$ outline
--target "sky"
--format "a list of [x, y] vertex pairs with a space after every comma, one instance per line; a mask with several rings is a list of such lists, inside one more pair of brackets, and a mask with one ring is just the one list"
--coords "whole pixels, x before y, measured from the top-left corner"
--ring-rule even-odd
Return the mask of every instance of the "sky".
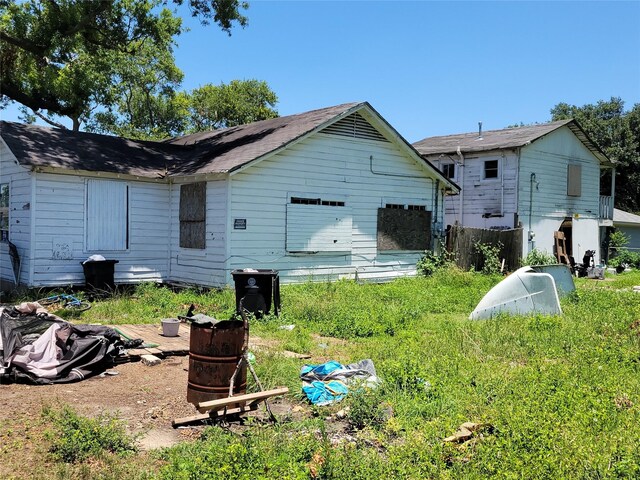
[[[479, 1], [287, 1], [253, 0], [245, 14], [250, 19], [247, 28], [234, 27], [231, 37], [215, 26], [202, 26], [183, 8], [178, 10], [189, 30], [177, 38], [176, 63], [185, 73], [183, 88], [191, 89], [207, 83], [227, 83], [235, 79], [264, 79], [279, 98], [276, 108], [281, 116], [348, 102], [367, 101], [410, 143], [429, 136], [476, 131], [481, 120], [484, 130], [504, 128], [514, 124], [550, 121], [550, 109], [560, 101], [579, 106], [616, 96], [624, 99], [627, 109], [640, 102], [640, 1], [497, 2]], [[5, 120], [17, 120], [17, 108], [0, 113]]]

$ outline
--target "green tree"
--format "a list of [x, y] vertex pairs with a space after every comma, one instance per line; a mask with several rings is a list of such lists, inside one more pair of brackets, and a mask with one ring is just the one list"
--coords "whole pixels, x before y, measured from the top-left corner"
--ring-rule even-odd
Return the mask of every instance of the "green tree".
[[136, 82], [135, 88], [126, 90], [115, 105], [107, 111], [97, 113], [91, 123], [87, 125], [87, 130], [98, 133], [110, 133], [130, 138], [158, 140], [191, 133], [229, 127], [266, 119], [277, 117], [277, 111], [273, 108], [277, 102], [277, 96], [264, 81], [252, 80], [234, 80], [227, 84], [214, 85], [208, 84], [188, 92], [178, 92], [159, 89], [154, 77], [150, 77], [148, 83]]
[[[181, 21], [166, 8], [167, 0], [0, 0], [0, 107], [12, 101], [18, 102], [35, 115], [54, 125], [62, 126], [56, 118], [70, 117], [74, 131], [103, 108], [108, 114], [110, 106], [119, 101], [123, 92], [133, 92], [135, 88], [125, 83], [140, 80], [139, 75], [127, 75], [127, 66], [133, 66], [132, 71], [138, 73], [151, 71], [156, 78], [150, 81], [154, 87], [168, 95], [182, 76], [173, 63], [172, 49], [176, 38], [182, 31]], [[204, 24], [215, 23], [229, 34], [234, 23], [245, 26], [248, 20], [240, 12], [248, 6], [246, 2], [235, 0], [172, 0], [175, 5], [187, 4], [192, 14]], [[145, 78], [145, 85], [149, 91], [149, 80]]]
[[552, 121], [570, 118], [575, 118], [586, 132], [607, 155], [611, 159], [617, 162], [616, 168], [617, 180], [616, 184], [615, 203], [617, 208], [633, 212], [640, 212], [640, 104], [635, 104], [631, 110], [625, 112], [623, 99], [614, 96], [609, 100], [601, 100], [594, 104], [587, 104], [580, 107], [561, 102], [551, 109]]
[[214, 85], [208, 84], [193, 90], [190, 97], [190, 123], [189, 128], [191, 132], [231, 127], [256, 121], [277, 117], [277, 113], [273, 108], [277, 102], [277, 96], [269, 87], [266, 82], [253, 79], [244, 81], [234, 80], [227, 84]]

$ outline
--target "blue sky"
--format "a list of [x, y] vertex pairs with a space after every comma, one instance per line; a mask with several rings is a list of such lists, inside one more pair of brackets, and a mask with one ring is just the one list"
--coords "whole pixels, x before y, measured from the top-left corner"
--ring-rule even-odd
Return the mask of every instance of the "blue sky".
[[[629, 108], [640, 101], [640, 2], [550, 2], [306, 1], [279, 1], [253, 0], [247, 13], [249, 24], [245, 29], [235, 28], [231, 37], [212, 26], [204, 27], [189, 17], [184, 22], [191, 30], [177, 39], [176, 62], [185, 73], [184, 87], [188, 89], [204, 84], [254, 78], [266, 81], [279, 97], [278, 112], [285, 115], [352, 101], [367, 101], [411, 143], [427, 136], [475, 131], [480, 120], [485, 130], [503, 128], [511, 124], [549, 121], [551, 107], [560, 102], [581, 105], [619, 95]], [[1, 113], [5, 119], [16, 120], [17, 114], [15, 109]]]

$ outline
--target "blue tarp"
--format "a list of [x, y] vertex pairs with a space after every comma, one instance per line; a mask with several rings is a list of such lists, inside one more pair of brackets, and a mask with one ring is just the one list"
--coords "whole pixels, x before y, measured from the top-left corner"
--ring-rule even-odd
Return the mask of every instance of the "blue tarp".
[[373, 363], [369, 358], [359, 362], [345, 366], [336, 361], [331, 361], [318, 365], [303, 365], [300, 375], [303, 383], [302, 389], [311, 403], [318, 405], [325, 405], [342, 400], [349, 393], [349, 384], [356, 382], [370, 386], [374, 386], [379, 383]]

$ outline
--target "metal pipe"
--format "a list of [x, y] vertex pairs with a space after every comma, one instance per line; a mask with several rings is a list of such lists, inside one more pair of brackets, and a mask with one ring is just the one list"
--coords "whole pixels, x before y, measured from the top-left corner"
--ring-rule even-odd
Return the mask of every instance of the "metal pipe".
[[464, 156], [459, 145], [456, 152], [460, 160], [459, 167], [460, 177], [460, 181], [459, 185], [460, 187], [459, 198], [460, 225], [464, 225], [463, 207], [464, 187]]
[[529, 251], [533, 250], [534, 235], [532, 229], [533, 202], [533, 193], [534, 183], [536, 183], [536, 174], [532, 172], [530, 178], [530, 197], [529, 214], [528, 241], [530, 246]]

